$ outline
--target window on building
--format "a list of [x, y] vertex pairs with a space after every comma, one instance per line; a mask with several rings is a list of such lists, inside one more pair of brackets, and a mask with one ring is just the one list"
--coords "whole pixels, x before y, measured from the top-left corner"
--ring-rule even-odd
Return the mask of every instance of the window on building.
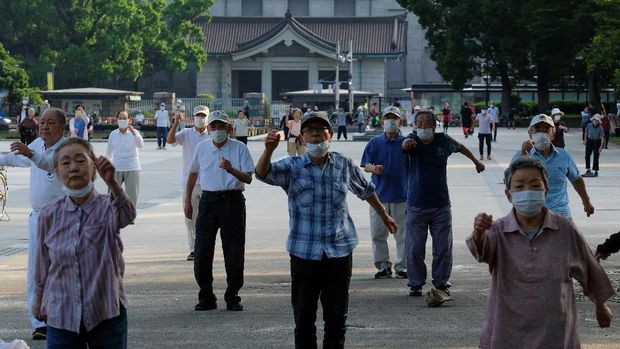
[[334, 1], [334, 16], [339, 17], [353, 17], [356, 15], [355, 6], [355, 0], [336, 0], [338, 1]]
[[386, 71], [388, 88], [405, 88], [406, 73], [405, 64], [404, 58], [399, 60], [391, 60], [387, 61], [386, 66]]
[[261, 0], [242, 0], [241, 3], [241, 7], [242, 16], [259, 17], [263, 15], [263, 5]]
[[293, 17], [300, 17], [309, 16], [309, 0], [288, 0], [288, 8], [291, 13], [292, 13]]

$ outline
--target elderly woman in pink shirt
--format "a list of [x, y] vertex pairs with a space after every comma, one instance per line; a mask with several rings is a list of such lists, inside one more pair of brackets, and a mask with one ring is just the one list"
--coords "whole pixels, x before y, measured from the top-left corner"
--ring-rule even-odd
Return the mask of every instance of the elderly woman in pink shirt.
[[543, 163], [534, 157], [524, 156], [516, 159], [505, 172], [506, 196], [514, 207], [508, 215], [493, 222], [491, 216], [482, 213], [477, 216], [474, 223], [474, 232], [467, 239], [467, 245], [473, 256], [480, 262], [488, 263], [491, 274], [491, 285], [486, 305], [485, 322], [480, 341], [480, 348], [579, 348], [580, 344], [576, 329], [576, 302], [571, 279], [575, 279], [583, 286], [583, 291], [595, 305], [595, 313], [600, 327], [609, 327], [612, 315], [605, 301], [614, 294], [614, 290], [606, 274], [597, 261], [585, 240], [572, 221], [543, 207], [548, 187], [547, 175]]
[[[37, 263], [35, 267], [35, 302], [32, 310], [35, 317], [48, 323], [47, 349], [96, 347], [101, 348], [127, 348], [127, 329], [126, 298], [122, 280], [124, 272], [123, 248], [119, 230], [134, 220], [136, 213], [134, 206], [114, 178], [115, 168], [109, 160], [102, 156], [96, 159], [91, 144], [81, 138], [69, 138], [58, 147], [54, 155], [54, 165], [66, 196], [52, 201], [42, 208], [39, 219]], [[93, 184], [97, 171], [112, 193], [104, 196], [96, 191]]]

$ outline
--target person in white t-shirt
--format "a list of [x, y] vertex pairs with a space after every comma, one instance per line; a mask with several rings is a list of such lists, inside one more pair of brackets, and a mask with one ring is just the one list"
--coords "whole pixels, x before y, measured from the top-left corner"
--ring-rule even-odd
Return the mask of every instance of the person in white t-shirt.
[[156, 121], [156, 125], [158, 150], [166, 150], [166, 137], [170, 123], [169, 116], [165, 103], [160, 103], [160, 109], [156, 111], [155, 115]]
[[111, 160], [116, 170], [114, 176], [119, 185], [125, 185], [125, 191], [136, 208], [139, 190], [140, 174], [141, 168], [138, 149], [143, 147], [144, 143], [139, 131], [129, 124], [129, 119], [127, 111], [122, 111], [117, 114], [117, 120], [118, 128], [110, 133], [106, 151], [106, 157]]
[[480, 160], [484, 160], [484, 144], [486, 141], [487, 149], [487, 160], [491, 160], [491, 149], [492, 131], [495, 127], [495, 123], [492, 116], [488, 113], [486, 108], [482, 108], [480, 113], [476, 115], [475, 119], [478, 123], [478, 130], [479, 148]]
[[[176, 116], [173, 126], [168, 133], [167, 142], [169, 144], [182, 146], [183, 150], [183, 169], [181, 181], [183, 192], [183, 202], [185, 202], [185, 190], [189, 173], [189, 167], [194, 155], [197, 146], [200, 142], [210, 139], [206, 127], [206, 120], [209, 114], [209, 107], [200, 105], [194, 108], [193, 118], [194, 128], [184, 128], [177, 132], [175, 132], [177, 125], [181, 123], [183, 116], [180, 114]], [[202, 193], [199, 183], [196, 183], [191, 194], [191, 201], [193, 209], [192, 218], [185, 217], [189, 247], [189, 253], [187, 260], [194, 261], [194, 254], [196, 234], [195, 229], [199, 203]]]

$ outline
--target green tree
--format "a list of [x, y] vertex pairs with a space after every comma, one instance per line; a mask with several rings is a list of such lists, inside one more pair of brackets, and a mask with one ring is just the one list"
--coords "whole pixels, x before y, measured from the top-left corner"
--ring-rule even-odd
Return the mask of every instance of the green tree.
[[12, 104], [18, 103], [22, 98], [24, 96], [28, 96], [30, 100], [36, 102], [40, 101], [39, 91], [36, 89], [30, 88], [28, 82], [28, 75], [25, 69], [21, 66], [21, 62], [17, 59], [11, 56], [0, 42], [0, 87], [4, 88], [8, 90], [7, 103]]

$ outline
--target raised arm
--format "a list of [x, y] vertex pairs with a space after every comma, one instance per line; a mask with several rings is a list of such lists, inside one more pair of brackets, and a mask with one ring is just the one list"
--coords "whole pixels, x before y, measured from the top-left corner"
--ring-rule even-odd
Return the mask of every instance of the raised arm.
[[268, 174], [270, 167], [271, 163], [271, 159], [273, 152], [277, 147], [280, 141], [280, 136], [278, 132], [274, 130], [270, 131], [265, 140], [265, 149], [258, 161], [256, 165], [255, 172], [258, 177], [264, 178]]
[[175, 117], [173, 126], [170, 129], [167, 136], [167, 140], [166, 140], [168, 144], [175, 144], [176, 142], [176, 130], [182, 118], [181, 114], [180, 114]]

